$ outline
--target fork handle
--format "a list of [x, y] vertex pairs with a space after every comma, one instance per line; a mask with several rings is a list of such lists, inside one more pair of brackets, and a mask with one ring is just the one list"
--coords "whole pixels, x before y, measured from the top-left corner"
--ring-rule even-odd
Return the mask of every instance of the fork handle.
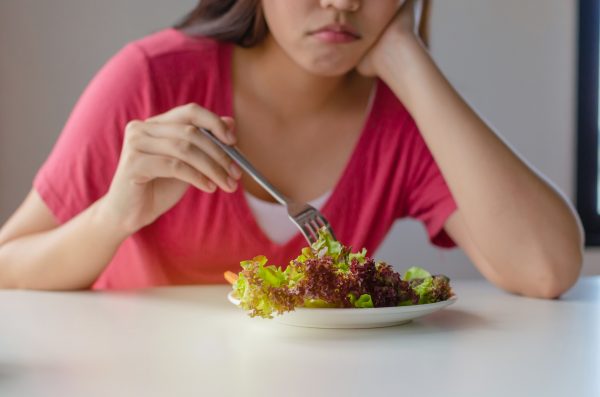
[[262, 187], [274, 198], [282, 205], [286, 206], [290, 200], [276, 189], [273, 185], [269, 183], [265, 177], [257, 170], [254, 167], [234, 146], [230, 146], [220, 141], [210, 130], [203, 128], [199, 128], [201, 132], [202, 132], [224, 151], [245, 171]]

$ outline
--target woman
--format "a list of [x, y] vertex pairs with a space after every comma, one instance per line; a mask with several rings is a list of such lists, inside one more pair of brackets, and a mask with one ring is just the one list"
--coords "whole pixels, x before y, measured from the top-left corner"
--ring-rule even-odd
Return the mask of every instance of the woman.
[[205, 126], [226, 144], [237, 145], [276, 187], [296, 201], [310, 201], [322, 209], [342, 243], [374, 251], [395, 219], [409, 216], [422, 220], [434, 245], [461, 247], [485, 277], [510, 292], [552, 299], [567, 290], [578, 278], [582, 257], [582, 235], [577, 216], [561, 195], [512, 152], [456, 93], [434, 64], [417, 33], [417, 1], [303, 0], [203, 0], [179, 28], [162, 31], [126, 46], [99, 73], [78, 102], [52, 154], [36, 176], [33, 190], [0, 232], [0, 282], [3, 287], [43, 289], [131, 288], [170, 284], [222, 282], [222, 271], [237, 269], [239, 261], [262, 253], [279, 265], [294, 257], [305, 243], [278, 208], [269, 208], [270, 197], [197, 129]]

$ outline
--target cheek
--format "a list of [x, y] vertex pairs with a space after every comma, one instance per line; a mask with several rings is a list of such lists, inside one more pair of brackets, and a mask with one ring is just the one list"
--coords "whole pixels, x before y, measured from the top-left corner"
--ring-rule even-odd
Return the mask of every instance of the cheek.
[[302, 32], [302, 21], [306, 20], [307, 16], [306, 4], [308, 0], [262, 0], [263, 13], [271, 34], [279, 41], [287, 41], [292, 40], [294, 36]]

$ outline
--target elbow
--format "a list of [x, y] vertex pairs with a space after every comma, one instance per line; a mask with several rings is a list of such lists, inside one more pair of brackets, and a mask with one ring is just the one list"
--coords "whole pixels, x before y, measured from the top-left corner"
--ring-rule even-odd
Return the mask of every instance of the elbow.
[[13, 290], [26, 289], [19, 277], [17, 264], [14, 263], [6, 253], [6, 250], [3, 250], [4, 246], [0, 246], [0, 290]]
[[12, 277], [11, 278], [6, 270], [6, 266], [3, 265], [5, 264], [0, 263], [0, 290], [20, 289], [20, 286], [15, 281]]
[[539, 276], [532, 278], [524, 290], [522, 295], [544, 299], [554, 299], [558, 298], [570, 289], [576, 282], [580, 275], [583, 259], [583, 253], [581, 248], [576, 253], [569, 256], [568, 259], [558, 260], [548, 260], [544, 261], [537, 267]]
[[584, 233], [581, 222], [575, 213], [573, 213], [573, 224], [569, 227], [565, 226], [557, 229], [561, 231], [557, 239], [552, 242], [545, 241], [537, 244], [537, 260], [532, 261], [535, 265], [534, 269], [538, 276], [536, 285], [533, 286], [533, 290], [531, 296], [546, 299], [556, 299], [569, 290], [577, 281], [580, 275], [583, 263], [584, 253]]
[[8, 265], [4, 259], [1, 250], [2, 246], [0, 246], [0, 290], [16, 289], [17, 287], [13, 281], [13, 277], [10, 277], [10, 273]]
[[577, 277], [568, 279], [552, 277], [545, 277], [545, 279], [540, 280], [536, 285], [532, 286], [530, 291], [528, 291], [523, 295], [543, 299], [557, 299], [571, 288], [575, 284]]

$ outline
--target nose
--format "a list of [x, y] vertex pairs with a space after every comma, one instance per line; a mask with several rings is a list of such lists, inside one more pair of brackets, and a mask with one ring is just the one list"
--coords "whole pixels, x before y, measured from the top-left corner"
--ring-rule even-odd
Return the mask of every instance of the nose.
[[321, 0], [321, 7], [326, 8], [331, 8], [335, 9], [339, 11], [354, 12], [359, 10], [361, 5], [361, 0]]

